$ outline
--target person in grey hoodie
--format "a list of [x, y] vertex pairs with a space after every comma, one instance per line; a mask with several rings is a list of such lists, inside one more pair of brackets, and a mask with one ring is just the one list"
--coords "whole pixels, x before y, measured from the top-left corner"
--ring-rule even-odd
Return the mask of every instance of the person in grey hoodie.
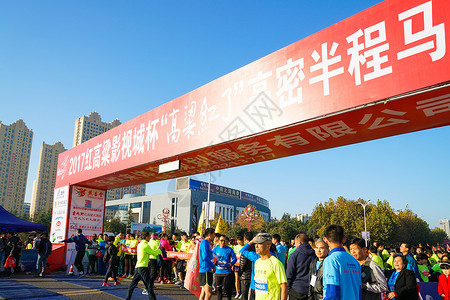
[[316, 258], [315, 252], [312, 248], [308, 242], [308, 236], [303, 233], [296, 235], [295, 240], [296, 250], [292, 253], [289, 259], [286, 272], [287, 280], [287, 284], [289, 291], [289, 300], [305, 299], [309, 298], [308, 297], [310, 280], [309, 282], [309, 274], [311, 261]]
[[355, 238], [351, 243], [349, 248], [352, 256], [360, 263], [361, 267], [362, 296], [362, 300], [380, 300], [382, 293], [386, 292], [388, 289], [386, 278], [382, 270], [379, 265], [370, 258], [367, 254], [367, 249], [365, 245], [365, 241], [359, 238]]

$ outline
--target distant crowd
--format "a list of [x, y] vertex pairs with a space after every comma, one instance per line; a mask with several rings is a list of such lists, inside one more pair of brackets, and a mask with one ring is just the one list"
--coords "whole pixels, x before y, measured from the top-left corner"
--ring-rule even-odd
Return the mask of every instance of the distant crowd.
[[[283, 241], [279, 235], [261, 232], [254, 236], [251, 232], [232, 238], [216, 232], [210, 227], [201, 235], [197, 232], [189, 236], [185, 233], [170, 235], [145, 232], [138, 236], [121, 233], [111, 237], [106, 234], [87, 238], [79, 228], [76, 235], [60, 242], [75, 244], [76, 254], [68, 272], [76, 271], [79, 278], [96, 274], [104, 275], [103, 286], [110, 286], [109, 280], [118, 286], [123, 278], [131, 279], [126, 298], [130, 299], [139, 281], [143, 281], [146, 288], [143, 293], [148, 295], [149, 299], [155, 299], [155, 284], [177, 284], [183, 289], [188, 261], [167, 256], [168, 251], [193, 253], [198, 249], [199, 274], [196, 279], [201, 287], [200, 299], [210, 299], [214, 294], [220, 300], [224, 297], [240, 299], [322, 299], [381, 299], [410, 300], [419, 299], [419, 282], [438, 282], [438, 291], [443, 299], [450, 299], [450, 254], [443, 249], [427, 246], [412, 247], [408, 242], [402, 243], [399, 248], [390, 248], [374, 241], [369, 244], [363, 239], [346, 240], [343, 226], [331, 225], [326, 228], [323, 238], [311, 239], [304, 233], [299, 233], [292, 241]], [[35, 276], [45, 276], [47, 260], [53, 249], [46, 233], [30, 235], [25, 243], [13, 233], [0, 234], [0, 270], [10, 277], [13, 272], [20, 271], [19, 262], [22, 249], [37, 249], [38, 255]], [[13, 258], [16, 267], [7, 267]], [[83, 260], [89, 262], [83, 266]]]
[[[324, 237], [313, 240], [303, 233], [299, 233], [291, 243], [290, 247], [283, 242], [278, 234], [258, 233], [255, 238], [250, 232], [244, 235], [243, 246], [239, 246], [240, 262], [236, 276], [240, 279], [240, 289], [236, 288], [236, 297], [241, 291], [243, 299], [320, 299], [380, 299], [385, 298], [398, 300], [410, 300], [419, 299], [419, 282], [439, 281], [438, 290], [443, 299], [449, 299], [450, 273], [449, 253], [427, 246], [414, 248], [408, 243], [402, 243], [398, 249], [385, 247], [380, 243], [374, 242], [367, 245], [365, 240], [357, 238], [350, 241], [346, 240], [343, 227], [339, 225], [331, 225], [326, 228]], [[205, 240], [201, 242], [199, 251], [200, 261], [200, 269], [199, 282], [203, 289], [199, 299], [210, 299], [214, 292], [214, 285], [218, 288], [218, 299], [221, 299], [221, 288], [223, 273], [232, 274], [230, 268], [236, 258], [231, 251], [217, 250], [217, 247], [224, 248], [221, 242], [226, 243], [228, 237], [219, 236], [219, 246], [215, 243], [217, 236], [212, 228], [205, 231]], [[231, 299], [231, 288], [224, 283], [228, 299]]]

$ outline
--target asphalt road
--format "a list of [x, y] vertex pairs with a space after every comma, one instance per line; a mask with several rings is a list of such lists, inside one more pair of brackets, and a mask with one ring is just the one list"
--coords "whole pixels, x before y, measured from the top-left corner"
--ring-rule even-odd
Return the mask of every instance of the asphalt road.
[[[64, 272], [55, 272], [45, 277], [35, 277], [21, 273], [14, 274], [8, 279], [4, 277], [0, 277], [0, 299], [17, 299], [61, 300], [66, 299], [83, 300], [124, 299], [131, 279], [120, 279], [121, 285], [108, 287], [102, 287], [103, 276], [94, 276], [78, 279], [74, 276], [66, 276]], [[191, 292], [174, 284], [155, 284], [156, 288], [155, 291], [158, 300], [164, 300], [179, 299], [192, 300], [197, 299]], [[145, 287], [141, 281], [134, 292], [132, 299], [148, 299], [148, 297], [141, 294]]]

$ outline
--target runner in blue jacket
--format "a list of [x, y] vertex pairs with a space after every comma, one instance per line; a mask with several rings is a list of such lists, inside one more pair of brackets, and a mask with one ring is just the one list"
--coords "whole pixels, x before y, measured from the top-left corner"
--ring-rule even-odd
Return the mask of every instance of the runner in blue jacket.
[[325, 230], [325, 236], [324, 240], [329, 246], [331, 250], [323, 263], [323, 283], [324, 287], [323, 292], [323, 300], [349, 300], [347, 299], [357, 300], [362, 298], [361, 281], [361, 267], [357, 260], [344, 250], [343, 243], [345, 242], [344, 231], [343, 227], [339, 225], [329, 225]]
[[91, 244], [91, 243], [82, 233], [82, 229], [77, 229], [77, 235], [71, 238], [63, 240], [62, 242], [67, 243], [75, 243], [76, 256], [74, 264], [77, 269], [79, 272], [79, 278], [83, 277], [84, 275], [84, 268], [82, 262], [83, 258], [85, 254], [86, 244]]
[[232, 284], [233, 280], [231, 267], [237, 262], [237, 259], [233, 249], [228, 246], [229, 239], [226, 235], [221, 235], [219, 241], [219, 246], [216, 246], [212, 251], [213, 255], [217, 258], [216, 264], [216, 270], [215, 274], [218, 293], [217, 294], [219, 300], [223, 299], [222, 298], [222, 287], [225, 287], [226, 294], [228, 299], [231, 300], [232, 288]]
[[206, 228], [204, 236], [205, 239], [200, 243], [199, 250], [199, 266], [200, 264], [199, 272], [198, 281], [202, 289], [199, 299], [202, 300], [208, 300], [211, 298], [212, 294], [213, 273], [215, 268], [213, 255], [211, 249], [211, 243], [214, 241], [215, 233], [213, 228]]

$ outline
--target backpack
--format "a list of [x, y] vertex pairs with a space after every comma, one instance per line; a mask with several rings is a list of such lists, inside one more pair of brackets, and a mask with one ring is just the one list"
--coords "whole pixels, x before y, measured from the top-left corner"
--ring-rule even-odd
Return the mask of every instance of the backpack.
[[370, 266], [364, 264], [362, 265], [361, 266], [361, 280], [363, 284], [368, 283], [372, 283], [372, 272]]
[[361, 280], [363, 284], [368, 283], [375, 283], [377, 282], [375, 278], [375, 276], [373, 276], [373, 272], [371, 268], [370, 267], [370, 262], [366, 261], [361, 266]]
[[106, 254], [103, 256], [103, 262], [106, 263], [109, 261], [109, 257], [108, 253], [104, 253]]
[[46, 242], [48, 246], [47, 247], [47, 253], [49, 256], [52, 252], [52, 246], [53, 246], [49, 239], [48, 238]]
[[115, 260], [114, 259], [114, 257], [117, 256], [118, 252], [117, 248], [112, 244], [110, 244], [106, 246], [106, 250], [105, 254], [103, 258], [103, 261], [106, 263], [111, 259]]

